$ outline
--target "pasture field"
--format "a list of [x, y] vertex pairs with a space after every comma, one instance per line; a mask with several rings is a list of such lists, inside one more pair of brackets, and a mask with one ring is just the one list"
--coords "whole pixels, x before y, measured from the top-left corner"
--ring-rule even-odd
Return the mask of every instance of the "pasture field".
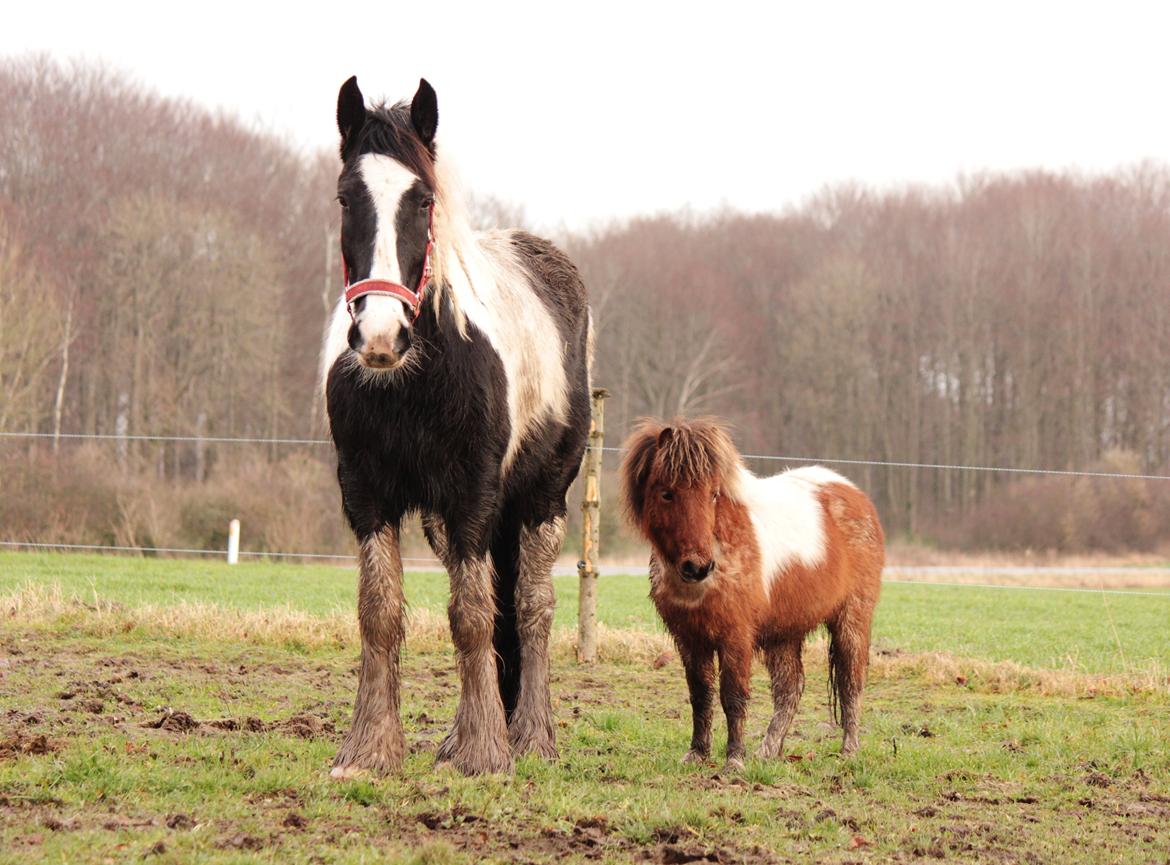
[[[357, 654], [351, 568], [19, 554], [0, 555], [0, 862], [350, 863], [575, 862], [1170, 862], [1170, 594], [1091, 594], [889, 584], [880, 603], [859, 755], [839, 758], [839, 731], [828, 723], [823, 639], [811, 640], [806, 655], [808, 685], [784, 761], [751, 760], [741, 776], [719, 777], [717, 765], [681, 766], [689, 737], [689, 709], [681, 670], [653, 618], [642, 576], [602, 577], [602, 663], [583, 669], [571, 657], [575, 578], [560, 579], [552, 682], [561, 760], [521, 759], [514, 776], [467, 779], [433, 765], [433, 751], [452, 717], [458, 687], [443, 618], [446, 579], [440, 574], [408, 574], [411, 623], [404, 663], [403, 714], [410, 754], [400, 776], [338, 783], [327, 778], [328, 763], [349, 720]], [[761, 739], [768, 715], [768, 687], [758, 664], [749, 719], [749, 749]]]

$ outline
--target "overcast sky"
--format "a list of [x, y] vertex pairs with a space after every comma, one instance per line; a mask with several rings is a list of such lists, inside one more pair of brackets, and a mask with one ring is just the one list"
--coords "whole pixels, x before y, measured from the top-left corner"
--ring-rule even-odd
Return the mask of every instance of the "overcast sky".
[[695, 13], [687, 3], [446, 3], [433, 0], [317, 3], [303, 13], [284, 3], [267, 12], [244, 0], [228, 3], [9, 3], [0, 32], [0, 54], [45, 51], [59, 57], [102, 60], [163, 93], [222, 107], [286, 136], [302, 148], [334, 148], [336, 90], [353, 73], [368, 97], [408, 98], [423, 75], [439, 93], [441, 140], [471, 187], [523, 205], [533, 223], [549, 228], [585, 228], [618, 217], [684, 207], [776, 210], [798, 203], [827, 185], [852, 180], [883, 186], [908, 182], [950, 183], [959, 173], [1034, 167], [1106, 170], [1148, 159], [1170, 160], [1170, 16], [1164, 4], [1030, 2], [706, 3]]

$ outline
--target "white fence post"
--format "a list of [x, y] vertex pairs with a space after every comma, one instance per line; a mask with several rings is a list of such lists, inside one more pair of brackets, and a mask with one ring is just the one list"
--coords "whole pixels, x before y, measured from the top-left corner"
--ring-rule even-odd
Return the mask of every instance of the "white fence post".
[[227, 557], [228, 564], [237, 564], [239, 560], [240, 520], [239, 519], [232, 519], [229, 523], [229, 527]]

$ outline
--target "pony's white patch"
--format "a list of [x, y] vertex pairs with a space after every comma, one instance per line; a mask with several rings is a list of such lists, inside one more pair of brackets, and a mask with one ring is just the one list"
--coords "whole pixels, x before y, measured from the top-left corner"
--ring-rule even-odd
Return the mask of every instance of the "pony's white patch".
[[748, 509], [761, 553], [764, 588], [770, 593], [772, 583], [791, 565], [798, 562], [806, 567], [815, 568], [823, 562], [826, 550], [825, 517], [818, 493], [822, 486], [832, 483], [852, 484], [840, 475], [819, 465], [794, 469], [768, 478], [758, 478], [745, 468], [740, 469], [738, 497]]

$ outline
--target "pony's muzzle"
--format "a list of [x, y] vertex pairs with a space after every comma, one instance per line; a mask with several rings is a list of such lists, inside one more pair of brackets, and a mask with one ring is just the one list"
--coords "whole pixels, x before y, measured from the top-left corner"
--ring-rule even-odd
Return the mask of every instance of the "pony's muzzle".
[[684, 559], [679, 568], [681, 577], [684, 582], [698, 582], [703, 580], [711, 573], [715, 566], [714, 560], [703, 561], [699, 559], [689, 557]]

